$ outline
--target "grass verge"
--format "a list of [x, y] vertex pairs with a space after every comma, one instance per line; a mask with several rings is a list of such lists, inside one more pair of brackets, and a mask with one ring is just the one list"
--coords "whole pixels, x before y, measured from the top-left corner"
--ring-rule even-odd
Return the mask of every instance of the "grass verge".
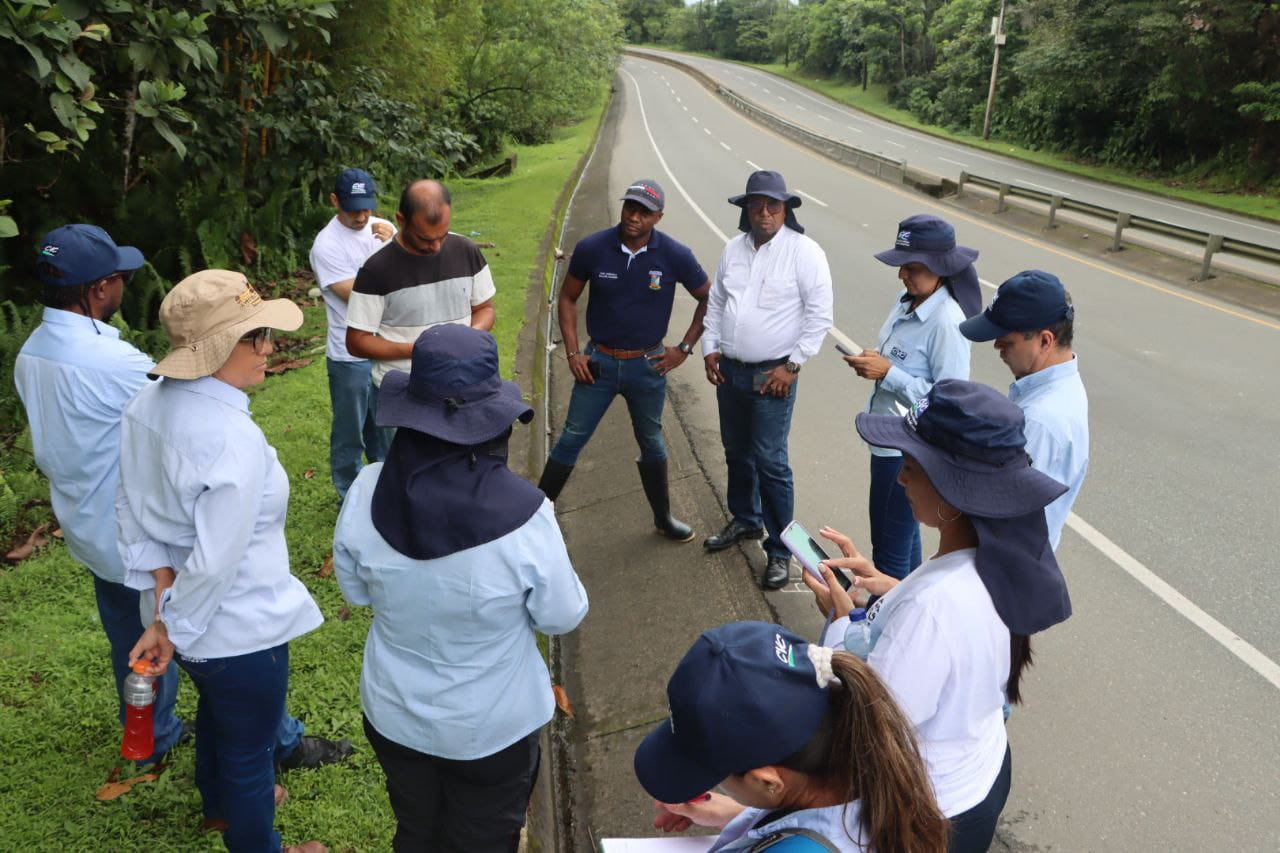
[[[0, 822], [0, 850], [214, 851], [225, 849], [220, 835], [199, 836], [200, 800], [193, 783], [193, 746], [178, 747], [161, 777], [109, 802], [96, 802], [94, 793], [118, 767], [122, 779], [134, 774], [118, 757], [120, 731], [105, 639], [98, 622], [90, 575], [56, 541], [30, 559], [0, 569], [0, 740], [7, 754], [0, 792], [6, 815]], [[320, 838], [336, 851], [388, 850], [394, 826], [380, 769], [361, 731], [358, 685], [364, 641], [372, 616], [367, 608], [346, 608], [334, 578], [322, 575], [338, 507], [328, 473], [329, 402], [323, 357], [312, 353], [312, 364], [270, 379], [252, 393], [252, 411], [290, 476], [291, 490], [287, 530], [292, 572], [306, 583], [326, 617], [325, 625], [291, 643], [290, 711], [305, 722], [308, 733], [352, 739], [356, 755], [344, 765], [282, 774], [291, 797], [277, 812], [277, 826], [287, 844]], [[511, 375], [528, 281], [557, 198], [592, 139], [607, 99], [604, 91], [585, 121], [561, 131], [547, 145], [519, 148], [516, 174], [502, 179], [454, 181], [454, 230], [497, 245], [486, 250], [498, 288], [496, 333], [505, 374]], [[323, 307], [306, 305], [307, 322], [294, 345], [299, 357], [323, 345]], [[13, 458], [4, 467], [21, 500], [47, 493], [33, 474]], [[178, 710], [185, 719], [194, 718], [195, 692], [183, 677]], [[11, 453], [21, 457], [25, 439]]]
[[[1153, 177], [1120, 168], [1078, 161], [1064, 155], [1028, 148], [1000, 139], [984, 140], [979, 136], [922, 122], [908, 111], [894, 106], [888, 102], [886, 86], [872, 85], [864, 92], [860, 84], [815, 77], [777, 63], [743, 63], [738, 63], [770, 72], [856, 109], [897, 124], [950, 141], [1075, 175], [1135, 189], [1154, 194], [1270, 221], [1280, 221], [1280, 196], [1275, 187], [1254, 194], [1237, 192], [1214, 183], [1212, 174], [1189, 177]], [[734, 61], [698, 51], [697, 55], [721, 61]], [[643, 45], [657, 49], [679, 52], [663, 45]]]

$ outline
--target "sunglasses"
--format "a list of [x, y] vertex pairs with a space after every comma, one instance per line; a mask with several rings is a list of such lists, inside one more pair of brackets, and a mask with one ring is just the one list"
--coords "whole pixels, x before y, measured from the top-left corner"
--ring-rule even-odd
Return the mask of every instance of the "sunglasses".
[[260, 354], [272, 340], [272, 330], [266, 327], [262, 327], [251, 331], [241, 337], [239, 341], [251, 343], [255, 351]]
[[763, 210], [771, 214], [775, 214], [781, 211], [783, 207], [783, 201], [772, 200], [753, 200], [748, 202], [746, 206], [748, 211], [753, 213], [757, 213]]

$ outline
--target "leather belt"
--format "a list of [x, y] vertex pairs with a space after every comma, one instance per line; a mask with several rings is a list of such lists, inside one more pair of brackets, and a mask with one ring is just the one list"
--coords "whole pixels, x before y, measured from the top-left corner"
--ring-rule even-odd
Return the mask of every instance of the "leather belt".
[[607, 355], [619, 360], [629, 360], [641, 357], [652, 351], [661, 347], [661, 343], [642, 349], [616, 349], [592, 340], [591, 344], [595, 349]]
[[758, 362], [745, 362], [726, 356], [722, 355], [721, 360], [729, 363], [736, 367], [752, 370], [760, 369], [773, 368], [787, 363], [788, 358], [784, 357]]

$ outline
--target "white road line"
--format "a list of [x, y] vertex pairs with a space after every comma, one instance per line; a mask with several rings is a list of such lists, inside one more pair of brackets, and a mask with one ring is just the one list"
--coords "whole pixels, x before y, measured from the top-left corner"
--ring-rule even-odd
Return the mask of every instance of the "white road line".
[[787, 100], [786, 98], [780, 95], [779, 94], [778, 99], [784, 103], [788, 101]]
[[831, 120], [830, 118], [826, 116], [821, 114], [817, 114], [820, 119], [830, 122]]
[[722, 141], [719, 142], [719, 143], [721, 147], [725, 149], [727, 151], [732, 151], [732, 148], [728, 145]]
[[961, 162], [944, 157], [938, 156], [940, 160], [959, 166], [963, 168], [967, 168], [966, 164]]
[[750, 85], [754, 87], [758, 87], [757, 83], [753, 81], [747, 81]]
[[804, 106], [797, 104], [797, 109], [801, 110], [802, 111], [809, 111]]
[[983, 278], [979, 278], [980, 284], [993, 290], [997, 290], [999, 286]]
[[853, 126], [847, 125], [847, 129], [851, 130], [857, 133], [863, 133], [863, 130]]
[[697, 117], [691, 115], [692, 120], [696, 123], [699, 123], [699, 121]]
[[1030, 182], [1025, 180], [1021, 182], [1028, 186], [1039, 189], [1057, 195], [1069, 195], [1069, 194], [1057, 189], [1052, 188]]
[[795, 191], [800, 195], [805, 197], [823, 207], [830, 207], [827, 203], [804, 191], [804, 190], [797, 188]]
[[711, 135], [711, 130], [710, 132], [709, 128], [703, 127], [704, 132], [709, 135]]
[[771, 90], [766, 87], [762, 87], [762, 91], [767, 94], [771, 94]]
[[762, 167], [755, 163], [749, 160], [744, 161], [757, 171], [761, 171]]
[[689, 110], [687, 106], [688, 105], [682, 105], [682, 109], [686, 112], [690, 111]]
[[887, 144], [893, 145], [900, 148], [905, 148], [907, 145], [900, 143], [893, 140], [886, 139], [882, 140]]
[[638, 104], [640, 108], [643, 126], [656, 156], [673, 185], [685, 200], [693, 211], [699, 216], [712, 232], [718, 236], [722, 241], [727, 243], [729, 238], [706, 214], [695, 202], [672, 172], [655, 141], [649, 126], [638, 82], [635, 77], [625, 70], [621, 70], [631, 81], [636, 90]]
[[678, 96], [676, 96], [676, 99], [677, 103], [682, 103], [682, 99]]
[[1280, 688], [1280, 666], [1249, 643], [1205, 612], [1162, 579], [1077, 515], [1071, 512], [1066, 523], [1099, 551], [1177, 612], [1201, 629], [1275, 687]]

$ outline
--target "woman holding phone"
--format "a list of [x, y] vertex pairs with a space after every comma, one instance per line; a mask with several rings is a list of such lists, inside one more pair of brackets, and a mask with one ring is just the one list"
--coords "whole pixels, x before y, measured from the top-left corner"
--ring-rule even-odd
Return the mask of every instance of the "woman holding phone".
[[[952, 823], [951, 852], [986, 851], [1011, 785], [1011, 755], [1004, 724], [1003, 703], [1022, 701], [1021, 677], [1031, 662], [1030, 635], [1065, 620], [1072, 613], [1065, 581], [1049, 546], [1044, 507], [1066, 491], [1066, 486], [1031, 468], [1026, 454], [1022, 410], [992, 388], [966, 381], [942, 380], [904, 416], [859, 414], [856, 424], [861, 437], [873, 446], [894, 448], [904, 455], [898, 478], [917, 521], [939, 530], [939, 551], [902, 581], [878, 570], [840, 533], [824, 528], [823, 535], [838, 545], [844, 555], [821, 566], [826, 584], [804, 576], [821, 610], [844, 618], [853, 608], [848, 594], [833, 580], [832, 566], [852, 571], [856, 587], [881, 596], [866, 613], [872, 645], [867, 661], [886, 682], [914, 726], [940, 808]], [[832, 623], [823, 642], [839, 644], [849, 623], [843, 618]]]
[[[902, 416], [939, 379], [969, 379], [971, 346], [958, 329], [960, 321], [981, 312], [981, 289], [973, 263], [979, 252], [956, 244], [954, 227], [940, 218], [918, 214], [899, 223], [894, 247], [874, 256], [885, 264], [897, 267], [902, 288], [881, 328], [876, 349], [843, 357], [859, 376], [875, 383], [865, 409], [866, 413]], [[873, 563], [886, 574], [900, 579], [921, 562], [920, 531], [896, 478], [903, 459], [895, 449], [871, 447], [869, 513]]]

